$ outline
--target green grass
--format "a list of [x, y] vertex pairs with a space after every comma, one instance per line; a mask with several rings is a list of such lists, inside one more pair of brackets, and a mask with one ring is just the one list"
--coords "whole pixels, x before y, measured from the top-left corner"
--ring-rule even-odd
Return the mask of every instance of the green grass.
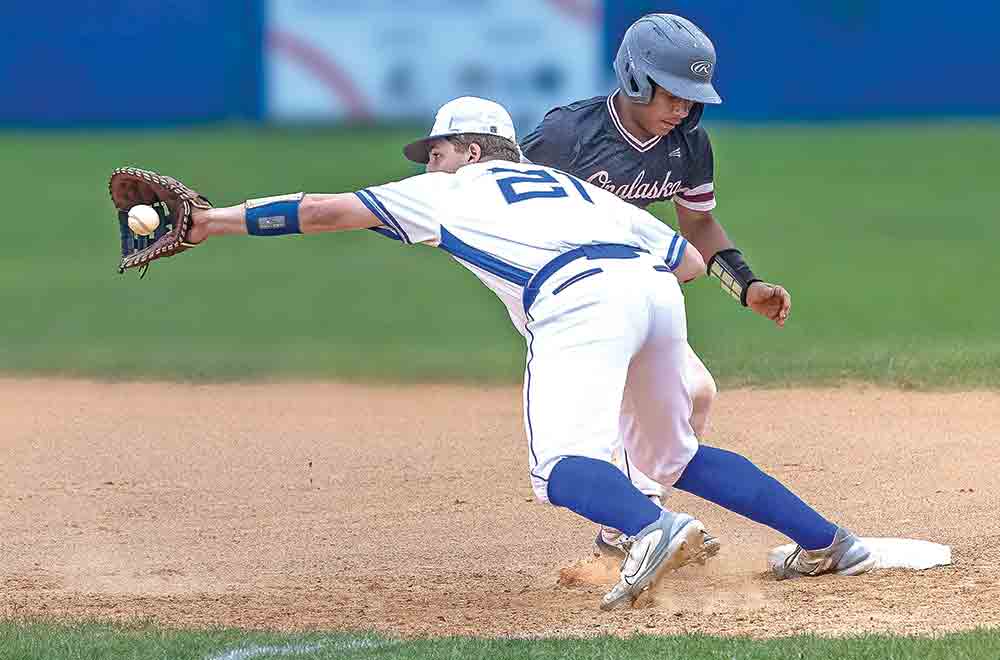
[[473, 660], [481, 658], [496, 660], [552, 660], [566, 658], [604, 660], [869, 660], [876, 658], [899, 660], [992, 660], [1000, 656], [1000, 634], [993, 630], [982, 630], [931, 638], [868, 636], [833, 639], [804, 636], [767, 640], [710, 637], [701, 635], [659, 637], [649, 636], [530, 640], [447, 638], [401, 641], [371, 635], [250, 633], [228, 629], [204, 631], [169, 631], [150, 626], [124, 627], [99, 624], [67, 625], [0, 623], [0, 660], [78, 660], [127, 659], [198, 660], [227, 657], [231, 660], [293, 658], [299, 660], [394, 659]]
[[[444, 253], [426, 248], [405, 248], [369, 232], [279, 239], [223, 239], [152, 267], [145, 281], [117, 276], [117, 225], [106, 191], [106, 178], [115, 165], [136, 164], [179, 176], [220, 204], [286, 191], [343, 191], [417, 172], [400, 154], [400, 146], [420, 129], [258, 131], [230, 127], [146, 132], [0, 134], [0, 174], [7, 190], [0, 254], [0, 372], [79, 375], [103, 378], [421, 380], [516, 382], [521, 376], [524, 349], [498, 300]], [[999, 243], [1000, 123], [714, 126], [720, 218], [759, 274], [786, 285], [793, 292], [793, 316], [783, 332], [733, 303], [712, 281], [696, 282], [687, 289], [691, 341], [723, 384], [790, 384], [858, 380], [923, 387], [1000, 387], [1000, 306], [995, 301], [1000, 268], [993, 246]]]

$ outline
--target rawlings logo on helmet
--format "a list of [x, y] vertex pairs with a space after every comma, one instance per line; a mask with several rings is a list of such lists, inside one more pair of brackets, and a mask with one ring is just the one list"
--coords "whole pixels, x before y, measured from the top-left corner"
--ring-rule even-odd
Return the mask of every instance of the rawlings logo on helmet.
[[692, 63], [690, 69], [693, 73], [701, 77], [706, 78], [710, 77], [713, 69], [713, 63], [705, 60], [700, 60]]

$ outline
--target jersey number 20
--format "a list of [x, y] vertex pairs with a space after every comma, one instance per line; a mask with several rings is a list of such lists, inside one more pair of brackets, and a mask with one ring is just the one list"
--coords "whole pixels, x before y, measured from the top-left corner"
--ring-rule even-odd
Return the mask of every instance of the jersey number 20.
[[[515, 175], [497, 179], [498, 186], [508, 204], [512, 204], [534, 198], [564, 198], [569, 196], [564, 186], [549, 172], [541, 169], [524, 171], [505, 168], [491, 168], [490, 172], [495, 174], [502, 173], [509, 173]], [[566, 175], [567, 180], [574, 186], [579, 194], [588, 202], [594, 203], [581, 183], [573, 177]], [[517, 184], [521, 184], [519, 190], [514, 189]]]

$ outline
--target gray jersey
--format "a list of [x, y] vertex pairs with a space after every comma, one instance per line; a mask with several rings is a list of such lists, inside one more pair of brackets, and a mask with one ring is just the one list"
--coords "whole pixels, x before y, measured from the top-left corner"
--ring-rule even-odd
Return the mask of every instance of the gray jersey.
[[627, 131], [617, 115], [613, 101], [617, 91], [608, 96], [595, 97], [551, 110], [536, 129], [523, 139], [520, 146], [526, 158], [532, 162], [557, 168], [613, 193], [623, 200], [643, 208], [656, 201], [670, 200], [694, 211], [711, 211], [715, 206], [712, 147], [707, 133], [700, 125], [701, 107], [697, 106], [684, 122], [665, 136], [656, 136], [643, 142]]

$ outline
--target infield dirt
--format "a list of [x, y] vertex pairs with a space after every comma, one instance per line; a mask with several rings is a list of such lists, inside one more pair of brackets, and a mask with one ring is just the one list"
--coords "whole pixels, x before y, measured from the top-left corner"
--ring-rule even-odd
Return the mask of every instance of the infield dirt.
[[0, 379], [0, 616], [114, 620], [145, 618], [170, 626], [231, 626], [276, 629], [364, 629], [405, 636], [442, 635], [529, 636], [691, 632], [772, 636], [804, 632], [834, 634], [868, 631], [922, 633], [1000, 624], [1000, 393], [924, 393], [867, 388], [723, 391], [717, 402], [706, 442], [743, 452], [830, 517], [866, 536], [915, 537], [952, 545], [954, 566], [921, 572], [881, 571], [866, 576], [775, 582], [764, 575], [766, 552], [784, 537], [680, 492], [671, 496], [669, 506], [696, 514], [724, 544], [719, 556], [706, 567], [688, 567], [668, 576], [654, 595], [636, 609], [602, 614], [596, 606], [615, 569], [589, 558], [595, 527], [565, 511], [536, 504], [530, 495], [518, 389], [437, 386], [107, 384], [81, 381]]

